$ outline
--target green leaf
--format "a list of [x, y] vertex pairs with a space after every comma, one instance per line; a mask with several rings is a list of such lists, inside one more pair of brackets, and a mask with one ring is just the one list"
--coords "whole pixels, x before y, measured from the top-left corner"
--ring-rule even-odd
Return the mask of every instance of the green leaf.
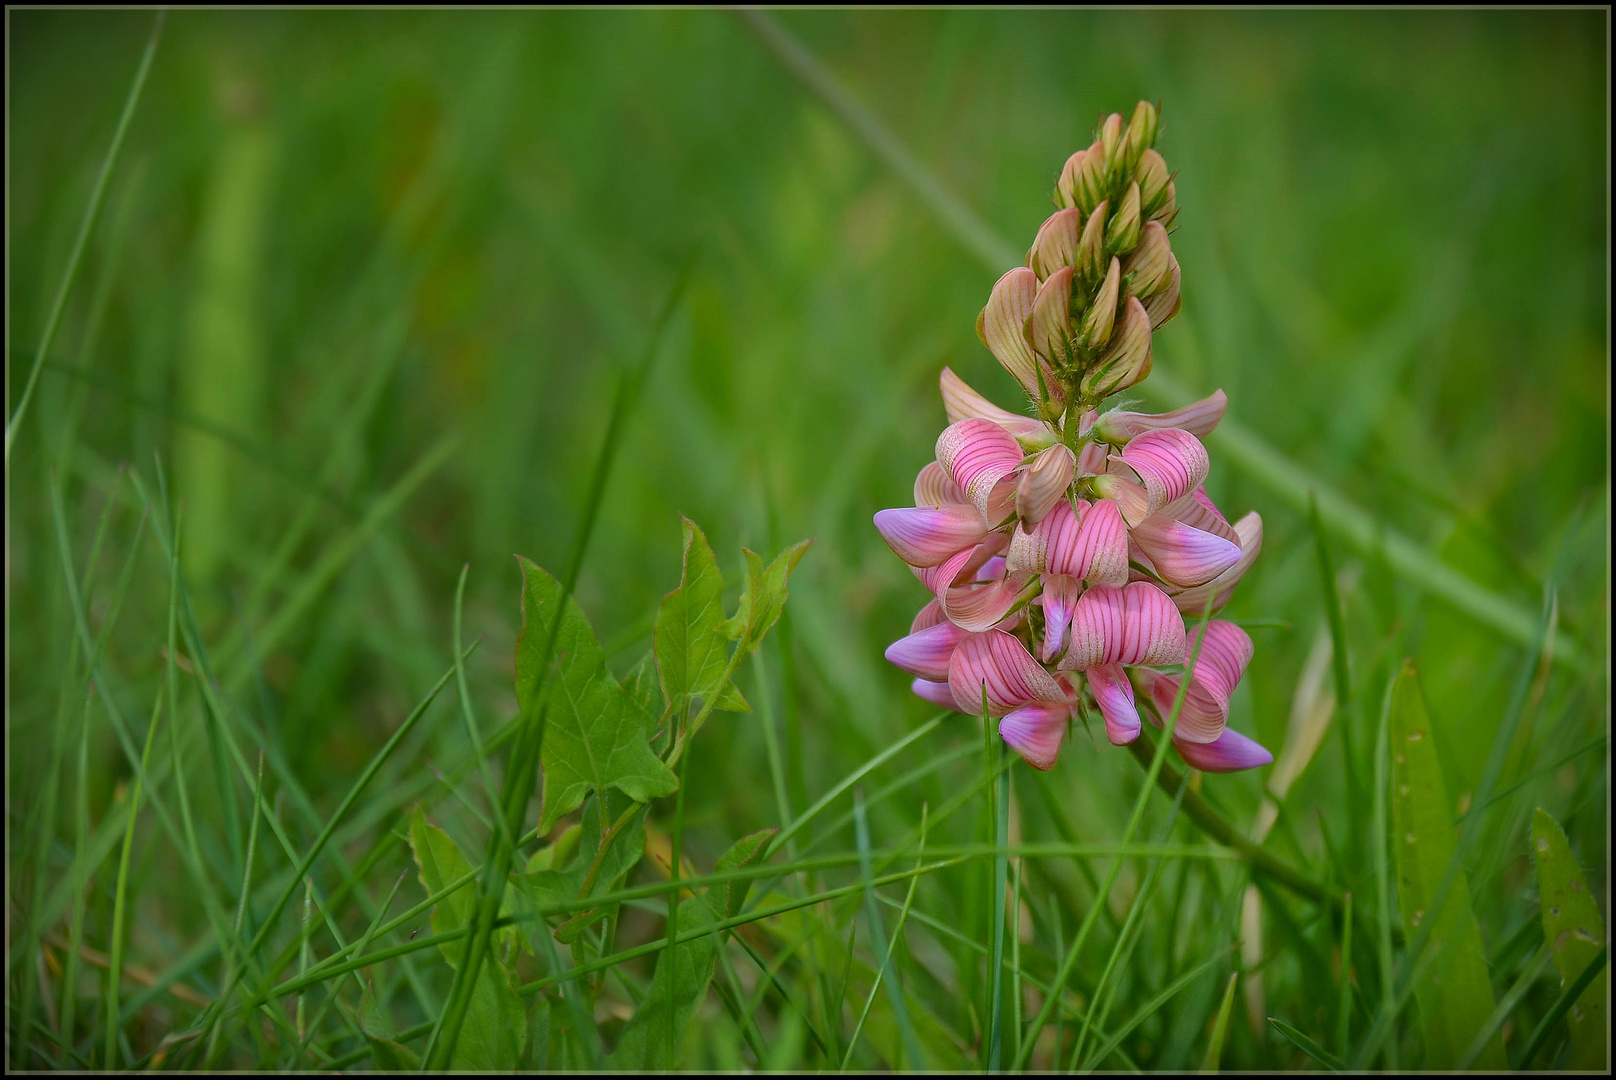
[[749, 550], [743, 549], [747, 565], [746, 581], [736, 614], [722, 625], [722, 633], [738, 642], [738, 648], [745, 653], [755, 649], [782, 614], [788, 595], [787, 580], [812, 541], [805, 540], [787, 549], [765, 568], [761, 558]]
[[[638, 807], [627, 824], [612, 840], [605, 853], [601, 855], [601, 843], [605, 830], [601, 817], [599, 799], [593, 799], [587, 802], [573, 842], [578, 854], [568, 860], [564, 858], [561, 870], [542, 866], [519, 878], [520, 889], [526, 902], [538, 910], [563, 902], [608, 892], [613, 882], [631, 869], [641, 858], [645, 841], [645, 805]], [[609, 906], [581, 911], [568, 912], [555, 936], [565, 944], [575, 940], [582, 929], [609, 911]], [[613, 820], [631, 803], [619, 795], [625, 805], [611, 807]], [[585, 885], [598, 857], [599, 866], [586, 892]], [[540, 922], [527, 923], [534, 933], [543, 932]]]
[[[1542, 910], [1543, 930], [1553, 961], [1562, 978], [1562, 986], [1569, 986], [1599, 955], [1605, 940], [1605, 930], [1598, 907], [1560, 825], [1542, 808], [1534, 810], [1531, 831]], [[1601, 971], [1573, 1004], [1568, 1015], [1572, 1050], [1566, 1069], [1601, 1071], [1607, 1067], [1607, 972]]]
[[574, 824], [562, 832], [555, 842], [536, 851], [529, 859], [524, 870], [530, 875], [543, 870], [564, 869], [577, 851], [582, 833], [581, 825]]
[[532, 562], [517, 556], [525, 579], [522, 598], [523, 628], [516, 647], [516, 683], [518, 699], [525, 715], [537, 704], [531, 700], [543, 682], [550, 709], [541, 753], [545, 779], [539, 832], [547, 833], [562, 816], [577, 808], [591, 789], [602, 795], [613, 786], [638, 803], [670, 794], [677, 789], [676, 775], [653, 754], [645, 738], [652, 721], [608, 671], [602, 649], [581, 610], [569, 596], [555, 640], [554, 671], [541, 671], [561, 589], [556, 579]]
[[724, 676], [728, 665], [728, 644], [720, 629], [725, 623], [722, 601], [723, 579], [711, 549], [700, 527], [683, 517], [683, 570], [680, 586], [665, 596], [658, 609], [654, 632], [654, 649], [663, 693], [669, 709], [679, 713], [693, 697], [715, 698], [714, 707], [728, 711], [749, 712], [750, 707], [731, 683], [725, 684]]
[[1204, 1073], [1216, 1073], [1219, 1069], [1221, 1054], [1226, 1040], [1238, 976], [1238, 972], [1233, 972], [1228, 979], [1225, 992], [1217, 1014], [1200, 1071]]
[[[659, 677], [653, 651], [646, 651], [624, 677], [621, 684], [634, 706], [647, 716], [653, 718], [661, 715], [664, 710], [664, 698], [659, 685]], [[647, 734], [654, 734], [655, 723], [653, 719], [653, 730]]]
[[[778, 832], [778, 828], [767, 828], [744, 837], [729, 848], [718, 860], [715, 866], [715, 873], [724, 873], [742, 869], [758, 861], [765, 853], [769, 843]], [[713, 886], [707, 893], [708, 904], [720, 918], [732, 918], [739, 914], [748, 894], [752, 881], [748, 879]]]
[[[1479, 928], [1472, 908], [1465, 873], [1459, 870], [1438, 914], [1427, 910], [1454, 854], [1454, 824], [1431, 724], [1412, 664], [1406, 661], [1393, 689], [1390, 714], [1389, 748], [1393, 764], [1393, 847], [1396, 853], [1399, 904], [1406, 933], [1412, 934], [1424, 919], [1436, 917], [1426, 948], [1440, 951], [1413, 985], [1425, 1039], [1427, 1069], [1453, 1069], [1490, 1016], [1495, 1004]], [[1477, 1069], [1494, 1070], [1508, 1068], [1501, 1040], [1494, 1035], [1474, 1063]]]
[[359, 1012], [359, 1025], [371, 1048], [372, 1067], [375, 1072], [420, 1072], [423, 1063], [416, 1053], [397, 1040], [389, 1020], [375, 999], [373, 984], [367, 983], [361, 997]]
[[[507, 1071], [515, 1067], [520, 1058], [527, 1031], [524, 1006], [512, 987], [506, 964], [522, 942], [516, 927], [502, 927], [493, 935], [499, 946], [481, 967], [450, 1066], [454, 1070], [492, 1070]], [[429, 894], [436, 893], [474, 869], [447, 834], [428, 823], [418, 806], [411, 818], [410, 839], [422, 886]], [[434, 907], [429, 921], [434, 934], [468, 927], [475, 916], [476, 893], [468, 884], [443, 898]], [[451, 967], [458, 964], [463, 943], [457, 939], [438, 946]], [[507, 887], [501, 914], [507, 914], [515, 899], [514, 890]]]

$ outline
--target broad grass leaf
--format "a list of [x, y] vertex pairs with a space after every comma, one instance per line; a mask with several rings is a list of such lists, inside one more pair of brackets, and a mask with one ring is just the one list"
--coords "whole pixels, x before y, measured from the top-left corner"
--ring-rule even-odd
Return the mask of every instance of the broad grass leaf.
[[423, 1064], [418, 1054], [397, 1040], [389, 1020], [376, 1001], [373, 984], [367, 983], [361, 998], [359, 1010], [359, 1024], [370, 1046], [373, 1071], [392, 1073], [421, 1071]]
[[[1540, 808], [1534, 811], [1531, 833], [1542, 910], [1543, 932], [1564, 987], [1570, 985], [1599, 955], [1606, 938], [1599, 909], [1561, 827], [1552, 816]], [[1567, 1016], [1571, 1037], [1572, 1054], [1563, 1067], [1572, 1070], [1604, 1071], [1607, 1067], [1607, 971], [1601, 971], [1581, 994]]]
[[[561, 858], [561, 868], [545, 865], [533, 867], [518, 879], [524, 903], [538, 911], [560, 903], [608, 892], [613, 882], [631, 869], [641, 858], [645, 842], [645, 806], [641, 804], [602, 854], [601, 843], [604, 833], [599, 798], [586, 802], [581, 822], [571, 844], [576, 853]], [[566, 912], [562, 926], [556, 932], [557, 939], [567, 943], [577, 938], [578, 932], [604, 914], [608, 908]], [[584, 887], [598, 856], [600, 865], [586, 893]], [[527, 924], [533, 933], [543, 933], [543, 923], [534, 921]], [[613, 807], [613, 819], [627, 807]], [[627, 798], [616, 796], [627, 804]]]
[[[1427, 1069], [1453, 1069], [1492, 1013], [1495, 1003], [1480, 933], [1463, 870], [1458, 873], [1438, 913], [1428, 910], [1454, 853], [1455, 841], [1451, 805], [1438, 756], [1435, 736], [1413, 666], [1406, 661], [1393, 690], [1389, 732], [1393, 790], [1393, 845], [1397, 869], [1399, 905], [1406, 933], [1412, 934], [1425, 918], [1437, 918], [1425, 948], [1440, 951], [1413, 986], [1425, 1039]], [[1501, 1040], [1494, 1035], [1474, 1063], [1477, 1069], [1491, 1070], [1508, 1068]]]
[[738, 643], [738, 648], [745, 653], [755, 649], [782, 614], [788, 595], [787, 580], [812, 542], [806, 539], [788, 548], [766, 567], [759, 556], [749, 550], [743, 550], [747, 565], [746, 580], [736, 614], [723, 624], [722, 632]]
[[662, 599], [655, 621], [654, 648], [661, 685], [668, 708], [678, 712], [693, 697], [716, 698], [714, 707], [737, 712], [750, 712], [750, 707], [731, 684], [720, 687], [728, 662], [728, 643], [720, 629], [726, 622], [722, 606], [723, 579], [712, 550], [700, 527], [683, 517], [683, 570], [680, 585]]
[[[453, 1070], [510, 1071], [520, 1059], [527, 1032], [524, 1007], [511, 985], [507, 964], [522, 942], [515, 927], [504, 927], [494, 931], [495, 951], [480, 969], [450, 1065]], [[428, 823], [418, 807], [411, 818], [410, 839], [422, 885], [431, 895], [474, 869], [447, 834]], [[474, 917], [476, 891], [470, 883], [436, 903], [429, 920], [434, 934], [467, 927]], [[463, 942], [457, 939], [439, 946], [450, 966], [457, 966]], [[515, 897], [508, 886], [500, 910], [506, 915]]]
[[581, 610], [569, 596], [556, 635], [550, 673], [545, 671], [545, 655], [561, 589], [555, 578], [528, 559], [517, 556], [525, 580], [522, 597], [523, 627], [516, 646], [516, 690], [524, 715], [538, 703], [532, 700], [542, 681], [550, 708], [541, 751], [545, 780], [539, 832], [548, 832], [562, 816], [577, 808], [591, 789], [602, 795], [614, 787], [638, 803], [675, 792], [678, 778], [651, 751], [645, 735], [652, 721], [608, 671], [602, 649]]

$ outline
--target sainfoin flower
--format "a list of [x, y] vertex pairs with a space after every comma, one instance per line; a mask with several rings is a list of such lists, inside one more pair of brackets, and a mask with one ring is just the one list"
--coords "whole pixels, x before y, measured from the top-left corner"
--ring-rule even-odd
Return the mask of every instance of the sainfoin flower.
[[1231, 697], [1252, 656], [1252, 642], [1236, 624], [1212, 618], [1202, 632], [1187, 633], [1207, 609], [1221, 610], [1261, 548], [1262, 522], [1254, 512], [1231, 524], [1205, 492], [1210, 458], [1200, 439], [1215, 428], [1228, 404], [1222, 391], [1170, 413], [1147, 414], [1104, 403], [1149, 375], [1153, 334], [1179, 311], [1180, 271], [1166, 232], [1178, 212], [1171, 176], [1154, 148], [1158, 111], [1142, 101], [1127, 124], [1118, 113], [1103, 121], [1093, 145], [1069, 158], [1056, 187], [1057, 211], [1040, 228], [1025, 263], [999, 278], [977, 323], [980, 338], [1029, 395], [1033, 416], [998, 407], [944, 367], [939, 384], [949, 423], [914, 483], [914, 506], [879, 511], [874, 525], [933, 596], [885, 656], [912, 675], [915, 694], [945, 707], [997, 719], [999, 735], [1035, 768], [1051, 769], [1073, 718], [1099, 713], [1109, 742], [1124, 746], [1139, 737], [1142, 717], [1160, 724], [1182, 694], [1172, 742], [1187, 764], [1208, 771], [1232, 771], [1271, 763], [1269, 751], [1227, 727]]

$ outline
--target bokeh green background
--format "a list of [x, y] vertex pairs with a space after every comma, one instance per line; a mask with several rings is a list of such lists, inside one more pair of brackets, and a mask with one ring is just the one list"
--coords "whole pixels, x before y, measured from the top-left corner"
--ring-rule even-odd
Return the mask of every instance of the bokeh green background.
[[[816, 541], [793, 583], [786, 651], [764, 654], [788, 748], [795, 809], [931, 714], [881, 656], [925, 596], [870, 526], [874, 510], [902, 503], [944, 420], [935, 380], [945, 364], [1006, 406], [1016, 391], [972, 329], [995, 275], [729, 14], [722, 12], [172, 12], [8, 473], [8, 810], [16, 823], [49, 758], [70, 634], [46, 492], [51, 469], [63, 481], [73, 551], [81, 563], [120, 462], [154, 481], [159, 458], [185, 517], [185, 569], [205, 632], [227, 652], [270, 632], [241, 701], [327, 808], [448, 661], [455, 576], [469, 562], [466, 633], [486, 637], [472, 664], [473, 694], [489, 721], [509, 717], [520, 552], [559, 572], [579, 521], [617, 377], [637, 363], [685, 255], [694, 269], [622, 442], [578, 595], [621, 670], [643, 653], [656, 600], [678, 581], [679, 513], [703, 525], [733, 578], [741, 544], [769, 552], [804, 536]], [[1607, 731], [1608, 515], [1608, 12], [828, 12], [784, 13], [780, 19], [941, 181], [1015, 247], [1031, 241], [1058, 169], [1104, 111], [1163, 101], [1162, 152], [1177, 175], [1184, 313], [1156, 337], [1156, 367], [1202, 393], [1223, 386], [1234, 417], [1315, 477], [1489, 589], [1534, 613], [1560, 558], [1559, 640], [1573, 640], [1595, 674], [1555, 669], [1523, 738], [1520, 774]], [[15, 402], [152, 20], [150, 13], [10, 11], [7, 382]], [[1419, 665], [1454, 792], [1474, 787], [1524, 650], [1336, 537], [1355, 673], [1376, 703], [1394, 652]], [[1312, 532], [1299, 508], [1215, 453], [1209, 489], [1229, 516], [1259, 509], [1268, 537], [1229, 614], [1263, 623], [1233, 724], [1277, 748], [1324, 620]], [[743, 833], [779, 822], [756, 717], [715, 720], [693, 758], [688, 827], [703, 861]], [[1087, 840], [1115, 837], [1138, 782], [1131, 761], [1078, 732], [1052, 778]], [[151, 541], [107, 652], [142, 717], [162, 668], [168, 574]], [[1596, 880], [1605, 878], [1607, 759], [1602, 749], [1533, 782], [1526, 797], [1556, 813]], [[1288, 806], [1286, 843], [1320, 861], [1316, 810], [1339, 835], [1369, 826], [1342, 813], [1341, 745], [1332, 737]], [[1500, 943], [1527, 912], [1531, 865], [1518, 827], [1488, 860], [1483, 934]], [[199, 934], [185, 900], [153, 886], [131, 949], [142, 962]], [[873, 810], [875, 833], [896, 835], [972, 773], [969, 760]], [[371, 506], [446, 438], [450, 449], [351, 557], [330, 562]], [[91, 739], [92, 813], [99, 819], [130, 772], [109, 732]], [[441, 718], [396, 780], [462, 751], [461, 726]], [[1262, 779], [1250, 774], [1207, 782], [1236, 821], [1250, 821]], [[108, 550], [126, 554], [139, 515], [122, 485]], [[1245, 1031], [1230, 1058], [1274, 1067], [1292, 1060]], [[981, 736], [963, 719], [926, 752]], [[1372, 734], [1373, 708], [1348, 716], [1361, 749]]]

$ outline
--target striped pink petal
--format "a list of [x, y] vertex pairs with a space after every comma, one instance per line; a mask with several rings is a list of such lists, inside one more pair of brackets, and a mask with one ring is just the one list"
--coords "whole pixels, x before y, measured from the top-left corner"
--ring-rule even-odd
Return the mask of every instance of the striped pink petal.
[[1049, 573], [1068, 574], [1091, 582], [1121, 588], [1127, 581], [1128, 563], [1127, 530], [1118, 504], [1111, 499], [1101, 499], [1085, 510], [1075, 529], [1067, 527], [1051, 531], [1047, 561]]
[[1030, 396], [1036, 399], [1038, 394], [1037, 361], [1025, 337], [1024, 328], [1033, 308], [1039, 282], [1038, 274], [1026, 267], [1017, 267], [1003, 275], [994, 286], [988, 303], [978, 318], [978, 332], [983, 342]]
[[[1069, 358], [1075, 329], [1070, 315], [1073, 268], [1064, 265], [1049, 275], [1037, 293], [1027, 327], [1029, 341], [1037, 355], [1060, 364]], [[1046, 370], [1046, 383], [1050, 380]]]
[[1085, 670], [1107, 663], [1140, 664], [1178, 663], [1183, 654], [1184, 631], [1183, 618], [1162, 591], [1148, 582], [1133, 582], [1120, 589], [1098, 585], [1089, 587], [1080, 598], [1073, 613], [1070, 645], [1059, 666], [1062, 670]]
[[1121, 664], [1110, 663], [1092, 667], [1085, 672], [1089, 686], [1103, 715], [1108, 739], [1114, 745], [1128, 745], [1138, 737], [1141, 727], [1132, 686]]
[[1023, 706], [1010, 712], [999, 721], [998, 732], [1005, 742], [1033, 767], [1045, 771], [1054, 767], [1073, 707], [1065, 702], [1040, 702]]
[[911, 689], [918, 696], [941, 707], [951, 710], [957, 709], [952, 693], [948, 683], [916, 678], [911, 682]]
[[1227, 408], [1227, 398], [1224, 392], [1220, 389], [1207, 397], [1176, 410], [1158, 414], [1150, 414], [1120, 410], [1113, 410], [1101, 416], [1096, 426], [1099, 437], [1114, 445], [1120, 445], [1137, 436], [1149, 431], [1171, 428], [1182, 429], [1194, 435], [1203, 437], [1211, 432], [1222, 418]]
[[1220, 773], [1232, 772], [1272, 764], [1273, 755], [1258, 743], [1231, 729], [1226, 728], [1212, 743], [1196, 743], [1173, 739], [1174, 745], [1187, 764], [1202, 771]]
[[1240, 540], [1237, 534], [1205, 492], [1204, 486], [1198, 486], [1194, 491], [1166, 507], [1161, 513], [1190, 526], [1239, 544]]
[[1205, 584], [1235, 565], [1240, 560], [1241, 548], [1237, 543], [1170, 518], [1165, 514], [1157, 514], [1134, 526], [1129, 537], [1144, 553], [1159, 576], [1168, 584], [1187, 587]]
[[1108, 466], [1108, 456], [1104, 445], [1096, 442], [1089, 442], [1084, 445], [1077, 459], [1076, 476], [1098, 476], [1106, 473]]
[[1046, 279], [1059, 269], [1075, 265], [1077, 245], [1084, 225], [1084, 215], [1075, 208], [1067, 208], [1052, 214], [1040, 227], [1027, 258], [1027, 265], [1042, 279]]
[[935, 567], [910, 567], [918, 579], [936, 596], [941, 597], [945, 590], [962, 580], [967, 582], [975, 580], [975, 576], [982, 566], [1002, 549], [1006, 540], [1005, 534], [1001, 532], [989, 533], [981, 544], [962, 550]]
[[946, 366], [940, 375], [940, 388], [948, 420], [951, 424], [966, 419], [977, 418], [990, 420], [1005, 428], [1017, 440], [1030, 447], [1047, 446], [1055, 440], [1055, 433], [1043, 421], [1011, 412], [996, 405], [972, 389]]
[[990, 630], [967, 638], [955, 651], [950, 661], [949, 682], [957, 708], [966, 713], [980, 715], [985, 685], [990, 716], [1002, 716], [1023, 704], [1064, 700], [1064, 694], [1053, 676], [1036, 661], [1018, 639], [1000, 630]]
[[938, 507], [957, 504], [968, 504], [968, 501], [940, 463], [933, 461], [926, 464], [917, 476], [914, 487], [914, 498], [916, 507]]
[[1023, 456], [1019, 443], [999, 425], [984, 419], [968, 419], [949, 425], [939, 437], [936, 446], [936, 457], [953, 481], [984, 517], [988, 514], [990, 499], [999, 483], [1020, 466]]
[[1131, 439], [1121, 453], [1121, 460], [1136, 472], [1145, 487], [1150, 513], [1154, 514], [1163, 507], [1190, 493], [1205, 481], [1210, 465], [1209, 457], [1203, 445], [1191, 433], [1175, 428], [1146, 432]]
[[906, 562], [916, 567], [930, 567], [943, 563], [960, 551], [980, 542], [988, 532], [980, 513], [970, 506], [959, 504], [933, 508], [895, 508], [879, 511], [874, 516], [874, 524], [894, 552]]
[[907, 636], [891, 644], [884, 653], [888, 661], [916, 676], [932, 680], [946, 680], [948, 676], [949, 660], [956, 647], [968, 636], [968, 632], [946, 621]]
[[1072, 482], [1075, 466], [1075, 458], [1070, 448], [1057, 443], [1036, 454], [1019, 481], [1015, 498], [1015, 509], [1024, 524], [1036, 526], [1066, 493]]
[[[1106, 473], [1093, 478], [1092, 485], [1094, 492], [1101, 497], [1111, 499], [1117, 503], [1125, 521], [1131, 527], [1137, 525], [1151, 515], [1148, 495], [1142, 486], [1117, 473]], [[1114, 461], [1109, 463], [1120, 468], [1125, 468]]]
[[1038, 657], [1045, 663], [1051, 663], [1065, 646], [1067, 630], [1080, 595], [1081, 584], [1071, 576], [1048, 574], [1042, 578], [1042, 605], [1045, 621], [1045, 635]]
[[911, 624], [910, 633], [916, 633], [929, 627], [937, 625], [945, 620], [940, 603], [937, 599], [933, 599], [920, 609]]
[[1181, 612], [1197, 617], [1205, 611], [1208, 601], [1212, 598], [1212, 611], [1217, 612], [1227, 603], [1247, 569], [1251, 566], [1261, 549], [1263, 535], [1261, 517], [1253, 511], [1232, 526], [1242, 550], [1236, 563], [1203, 585], [1183, 589], [1173, 594], [1174, 602]]
[[[1249, 636], [1237, 624], [1213, 619], [1207, 626], [1206, 639], [1196, 663], [1175, 730], [1175, 740], [1204, 744], [1213, 742], [1226, 728], [1230, 699], [1252, 655], [1253, 649]], [[1163, 718], [1169, 714], [1183, 677], [1178, 675], [1160, 675], [1148, 680], [1152, 701]], [[1195, 644], [1193, 638], [1186, 640], [1183, 662], [1187, 665]]]
[[945, 616], [954, 624], [968, 631], [985, 631], [1004, 620], [1015, 605], [1030, 576], [1024, 573], [1007, 573], [1002, 579], [991, 582], [948, 588], [939, 596]]

